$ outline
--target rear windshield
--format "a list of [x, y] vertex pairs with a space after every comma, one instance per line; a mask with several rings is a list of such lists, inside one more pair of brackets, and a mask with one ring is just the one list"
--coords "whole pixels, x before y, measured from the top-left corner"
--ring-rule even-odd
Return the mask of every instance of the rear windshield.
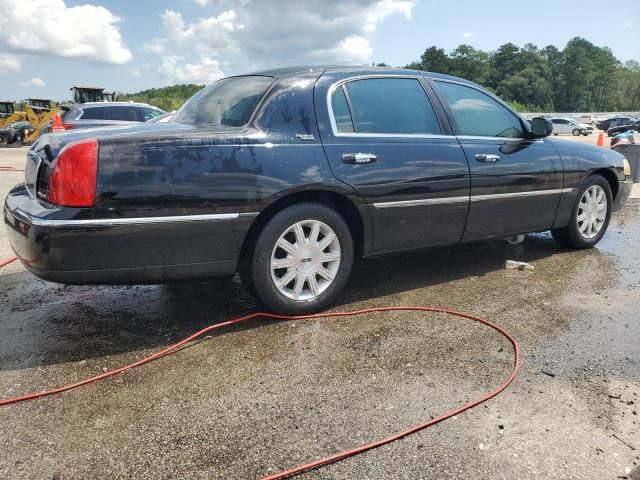
[[83, 112], [80, 118], [84, 120], [103, 120], [105, 115], [105, 107], [82, 107]]
[[245, 76], [223, 79], [218, 81], [198, 92], [186, 102], [174, 116], [172, 121], [182, 123], [233, 126], [240, 126], [247, 123], [258, 103], [274, 80], [274, 77], [260, 76]]
[[66, 111], [63, 107], [61, 117], [63, 121], [69, 121], [74, 120], [78, 118], [81, 112], [80, 110], [76, 109], [66, 109]]

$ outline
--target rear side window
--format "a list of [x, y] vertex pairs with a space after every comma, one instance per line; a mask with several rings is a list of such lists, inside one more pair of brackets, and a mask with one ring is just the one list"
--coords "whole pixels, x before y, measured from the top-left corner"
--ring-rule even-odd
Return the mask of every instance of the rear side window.
[[105, 107], [90, 107], [86, 108], [83, 108], [83, 112], [80, 118], [83, 120], [103, 120], [105, 116]]
[[109, 106], [107, 109], [107, 120], [128, 121], [139, 121], [138, 114], [138, 108], [134, 106]]
[[354, 128], [351, 115], [344, 91], [344, 86], [340, 86], [335, 92], [332, 97], [332, 107], [337, 130], [338, 132], [345, 133], [350, 133], [354, 132]]
[[521, 122], [514, 114], [493, 98], [477, 89], [460, 84], [438, 81], [438, 87], [443, 93], [451, 109], [461, 135], [497, 137], [514, 138], [524, 138]]
[[[350, 102], [353, 127], [356, 133], [391, 134], [438, 134], [442, 133], [436, 114], [424, 89], [417, 79], [405, 78], [372, 78], [352, 81], [344, 84], [344, 88]], [[340, 88], [334, 94], [332, 105], [338, 106], [338, 113], [334, 110], [338, 131], [344, 133], [349, 131], [349, 123], [343, 119], [339, 125], [337, 114], [344, 118], [344, 102], [340, 97]]]
[[174, 116], [172, 121], [183, 123], [212, 125], [217, 126], [221, 125], [228, 126], [241, 126], [247, 123], [259, 102], [275, 79], [267, 76], [244, 76], [242, 77], [233, 77], [220, 80], [198, 92], [186, 102]]

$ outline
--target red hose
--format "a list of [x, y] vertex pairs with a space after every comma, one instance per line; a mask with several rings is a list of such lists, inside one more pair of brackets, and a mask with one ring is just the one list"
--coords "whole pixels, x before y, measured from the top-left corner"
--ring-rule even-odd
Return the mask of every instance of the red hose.
[[475, 316], [446, 309], [414, 306], [405, 307], [386, 307], [365, 309], [348, 312], [335, 312], [310, 315], [290, 316], [267, 313], [255, 313], [209, 326], [158, 352], [131, 364], [116, 369], [72, 384], [64, 385], [60, 387], [11, 398], [0, 400], [0, 406], [13, 404], [63, 392], [119, 374], [175, 352], [178, 348], [210, 331], [261, 317], [283, 320], [296, 320], [316, 318], [339, 317], [359, 315], [377, 312], [400, 311], [419, 311], [444, 313], [479, 322], [495, 330], [505, 337], [512, 344], [514, 356], [513, 367], [510, 374], [499, 387], [479, 398], [471, 401], [456, 409], [383, 439], [348, 450], [272, 475], [263, 478], [262, 480], [274, 480], [286, 478], [305, 471], [327, 465], [381, 446], [390, 443], [428, 427], [478, 405], [494, 397], [506, 389], [515, 377], [519, 366], [519, 346], [516, 340], [507, 332], [497, 325], [487, 320]]
[[20, 169], [16, 169], [15, 167], [7, 166], [0, 166], [0, 171], [5, 172], [24, 172], [24, 170]]
[[0, 261], [0, 268], [1, 268], [17, 260], [17, 257], [14, 256], [6, 259], [2, 261]]

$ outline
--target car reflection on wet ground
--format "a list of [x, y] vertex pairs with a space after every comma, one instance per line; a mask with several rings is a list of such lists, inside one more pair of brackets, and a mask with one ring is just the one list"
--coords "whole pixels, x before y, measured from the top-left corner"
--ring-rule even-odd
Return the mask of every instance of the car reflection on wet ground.
[[[508, 372], [511, 359], [510, 347], [501, 337], [471, 322], [436, 314], [396, 312], [358, 317], [286, 322], [263, 320], [228, 328], [155, 363], [98, 384], [36, 401], [0, 409], [0, 478], [240, 478], [255, 478], [375, 439], [434, 416], [496, 386]], [[522, 245], [510, 246], [499, 240], [359, 262], [337, 310], [400, 305], [438, 306], [477, 314], [503, 325], [522, 344], [523, 362], [519, 376], [506, 392], [483, 406], [391, 445], [305, 475], [299, 478], [633, 478], [639, 474], [640, 325], [637, 305], [640, 300], [640, 201], [634, 198], [613, 220], [606, 238], [593, 251], [562, 251], [547, 234], [529, 235]], [[54, 285], [36, 279], [15, 263], [0, 272], [0, 397], [12, 396], [78, 380], [141, 358], [209, 324], [258, 309], [237, 279], [167, 286], [90, 287]], [[533, 272], [504, 270], [506, 259], [525, 261], [536, 266]], [[2, 196], [20, 177], [20, 172], [0, 176]], [[0, 235], [1, 258], [9, 256], [3, 231]]]

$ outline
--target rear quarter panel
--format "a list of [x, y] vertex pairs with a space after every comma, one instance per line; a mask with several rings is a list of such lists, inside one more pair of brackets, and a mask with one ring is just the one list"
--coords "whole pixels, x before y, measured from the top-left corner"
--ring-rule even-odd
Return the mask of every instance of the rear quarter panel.
[[[236, 259], [246, 234], [253, 220], [272, 203], [290, 194], [307, 190], [333, 191], [349, 196], [357, 205], [359, 198], [332, 175], [317, 133], [312, 95], [315, 76], [283, 79], [271, 90], [250, 127], [230, 128], [161, 124], [157, 132], [153, 124], [141, 128], [145, 133], [128, 134], [126, 129], [100, 141], [98, 193], [95, 215], [99, 218], [174, 216], [210, 214], [240, 214], [229, 230], [209, 230], [206, 221], [195, 225], [183, 224], [167, 233], [148, 237], [148, 257], [135, 261], [146, 262], [161, 258], [161, 252], [169, 252], [169, 260], [176, 263], [214, 261]], [[126, 248], [126, 237], [111, 239]]]

